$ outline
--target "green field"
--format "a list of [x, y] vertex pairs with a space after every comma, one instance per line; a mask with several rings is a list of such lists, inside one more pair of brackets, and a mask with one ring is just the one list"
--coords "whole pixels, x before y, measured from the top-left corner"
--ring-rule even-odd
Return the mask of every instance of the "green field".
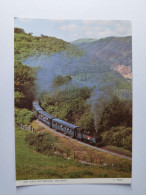
[[[127, 170], [123, 170], [118, 167], [119, 168], [113, 168], [106, 166], [106, 168], [103, 164], [93, 165], [81, 164], [78, 160], [74, 159], [67, 159], [67, 158], [55, 155], [47, 155], [37, 152], [36, 151], [34, 146], [30, 146], [25, 140], [25, 137], [29, 134], [31, 134], [31, 132], [20, 130], [17, 126], [16, 128], [15, 136], [16, 152], [16, 179], [19, 180], [35, 179], [66, 178], [119, 178], [130, 178], [131, 176], [131, 171]], [[114, 161], [120, 161], [120, 157], [114, 157]]]

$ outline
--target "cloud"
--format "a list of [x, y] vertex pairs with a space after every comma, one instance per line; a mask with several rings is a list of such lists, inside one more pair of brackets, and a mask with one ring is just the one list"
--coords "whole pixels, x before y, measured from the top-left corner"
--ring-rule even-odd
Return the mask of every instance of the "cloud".
[[117, 22], [115, 26], [115, 29], [117, 33], [123, 35], [128, 34], [132, 34], [131, 30], [132, 32], [132, 30], [130, 21], [122, 21], [119, 23]]
[[116, 33], [108, 28], [106, 28], [101, 31], [97, 33], [98, 38], [103, 38], [111, 36], [116, 36]]
[[59, 20], [36, 19], [30, 18], [32, 19], [26, 18], [15, 18], [15, 26], [17, 26], [23, 28], [28, 32], [32, 32], [37, 35], [40, 35], [41, 33], [45, 33], [45, 34], [58, 37], [68, 41], [71, 41], [83, 38], [93, 38], [98, 39], [111, 36], [127, 36], [132, 34], [131, 29], [131, 25], [130, 21], [122, 20], [63, 20], [59, 19]]
[[60, 30], [65, 31], [72, 32], [73, 31], [77, 31], [78, 27], [77, 25], [72, 23], [73, 24], [69, 24], [61, 25], [59, 28]]
[[87, 20], [83, 21], [71, 21], [71, 23], [68, 23], [60, 26], [59, 29], [67, 33], [71, 33], [69, 36], [71, 40], [74, 40], [82, 38], [94, 38], [98, 39], [113, 36], [126, 36], [131, 35], [131, 25], [129, 21], [115, 20]]
[[111, 36], [126, 36], [131, 35], [131, 23], [129, 21], [115, 20], [96, 20], [92, 21], [88, 20], [86, 21], [82, 21], [82, 26], [84, 34], [84, 36], [91, 38], [96, 38], [98, 39]]
[[79, 33], [71, 33], [69, 37], [70, 39], [70, 40], [74, 41], [75, 40], [82, 39], [83, 37], [83, 35]]

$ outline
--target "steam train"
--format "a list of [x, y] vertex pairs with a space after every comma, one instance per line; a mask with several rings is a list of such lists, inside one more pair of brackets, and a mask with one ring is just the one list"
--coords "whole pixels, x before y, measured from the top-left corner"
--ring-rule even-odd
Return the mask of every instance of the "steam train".
[[38, 101], [34, 101], [33, 104], [33, 111], [36, 117], [37, 118], [41, 121], [43, 122], [51, 128], [52, 128], [69, 136], [73, 138], [77, 139], [81, 141], [87, 142], [93, 145], [97, 144], [96, 143], [96, 139], [89, 133], [87, 133], [80, 129], [79, 126], [77, 126], [68, 122], [62, 120], [54, 117], [49, 114], [43, 110], [40, 106]]

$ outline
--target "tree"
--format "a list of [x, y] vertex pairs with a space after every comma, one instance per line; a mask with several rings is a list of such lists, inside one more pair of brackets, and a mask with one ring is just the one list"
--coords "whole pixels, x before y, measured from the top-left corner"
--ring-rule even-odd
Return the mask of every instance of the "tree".
[[101, 89], [103, 91], [99, 91], [96, 93], [100, 94], [98, 96], [93, 103], [92, 108], [93, 113], [94, 117], [95, 132], [95, 136], [97, 140], [97, 141], [101, 141], [102, 125], [102, 123], [101, 123], [104, 111], [110, 100], [112, 95], [111, 96], [112, 92], [111, 88], [105, 87]]
[[14, 32], [17, 33], [25, 33], [24, 29], [20, 28], [16, 28], [18, 27], [14, 28]]
[[[21, 62], [17, 61], [15, 61], [15, 70], [14, 74], [15, 82], [15, 92], [18, 92], [15, 94], [16, 100], [15, 98], [15, 102], [18, 107], [20, 106], [21, 108], [23, 107], [27, 108], [31, 108], [32, 102], [34, 98], [35, 94], [35, 87], [36, 89], [35, 80], [35, 73], [31, 68], [27, 66], [22, 64]], [[23, 100], [21, 103], [21, 107], [20, 105], [20, 101]]]
[[32, 36], [33, 34], [33, 32], [29, 32], [31, 33], [27, 33]]
[[90, 134], [94, 134], [95, 130], [94, 122], [93, 115], [90, 110], [90, 108], [88, 108], [81, 117], [77, 123], [77, 125], [86, 131], [92, 133]]
[[17, 91], [14, 93], [15, 101], [15, 106], [21, 108], [24, 103], [25, 99], [26, 98], [22, 92]]
[[107, 131], [105, 131], [102, 135], [102, 140], [105, 145], [113, 145], [119, 147], [123, 147], [125, 149], [132, 150], [132, 128], [130, 127], [120, 126], [116, 126], [118, 127], [112, 127]]
[[33, 112], [30, 111], [26, 109], [20, 109], [16, 108], [15, 111], [15, 121], [17, 125], [23, 124], [28, 125], [31, 123], [31, 122], [35, 117], [33, 113]]
[[102, 117], [100, 124], [104, 130], [105, 131], [109, 130], [111, 127], [122, 126], [131, 126], [132, 124], [132, 111], [131, 107], [132, 105], [130, 100], [125, 100], [125, 101], [120, 100], [117, 96], [113, 96], [113, 97], [106, 107], [105, 108], [103, 112]]
[[[82, 117], [82, 121], [85, 116], [87, 120], [88, 115], [87, 117], [87, 112], [83, 118], [83, 114], [86, 112], [86, 111], [88, 107], [85, 103], [86, 103], [86, 101], [90, 96], [90, 94], [92, 90], [87, 87], [83, 87], [85, 88], [74, 88], [66, 89], [62, 91], [60, 91], [55, 94], [49, 95], [45, 94], [42, 98], [41, 103], [42, 106], [46, 111], [54, 116], [72, 123], [76, 124], [77, 121]], [[89, 117], [93, 119], [93, 117], [91, 117], [91, 113], [90, 113]], [[88, 109], [89, 113], [90, 112], [89, 110], [91, 109]]]

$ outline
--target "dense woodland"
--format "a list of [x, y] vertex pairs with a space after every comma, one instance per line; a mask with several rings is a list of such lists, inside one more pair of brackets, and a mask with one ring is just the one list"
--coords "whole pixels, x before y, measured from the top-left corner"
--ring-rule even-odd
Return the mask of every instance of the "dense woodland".
[[[54, 78], [53, 87], [58, 89], [54, 93], [44, 92], [40, 92], [40, 102], [45, 111], [54, 116], [77, 125], [81, 127], [81, 130], [87, 131], [97, 137], [98, 142], [102, 145], [112, 145], [130, 150], [132, 150], [132, 103], [131, 98], [123, 98], [117, 93], [125, 86], [126, 90], [130, 90], [131, 83], [118, 76], [114, 79], [114, 75], [111, 71], [107, 76], [103, 75], [102, 80], [105, 79], [104, 84], [113, 78], [112, 83], [116, 84], [117, 87], [114, 86], [114, 92], [107, 96], [99, 93], [99, 97], [94, 97], [94, 104], [90, 103], [94, 92], [94, 87], [87, 86], [78, 88], [74, 86], [67, 88], [58, 88], [65, 84], [70, 82], [72, 78], [76, 78], [76, 80], [87, 79], [87, 82], [93, 75], [87, 78], [86, 75], [81, 76], [77, 75], [71, 75], [63, 76], [59, 75]], [[83, 55], [84, 51], [76, 46], [54, 37], [50, 37], [43, 35], [39, 37], [33, 36], [32, 33], [26, 34], [23, 29], [15, 28], [15, 106], [16, 124], [24, 123], [29, 124], [34, 118], [31, 110], [32, 106], [32, 102], [36, 97], [36, 93], [40, 90], [37, 88], [36, 75], [37, 69], [27, 66], [22, 63], [23, 60], [32, 55], [38, 55], [42, 53], [49, 55], [63, 51], [66, 51], [68, 56], [74, 55], [78, 57]]]
[[70, 90], [65, 90], [58, 93], [54, 95], [43, 95], [41, 102], [42, 107], [49, 113], [56, 117], [78, 125], [80, 128], [80, 130], [84, 130], [85, 132], [89, 132], [93, 135], [97, 137], [98, 143], [99, 146], [108, 145], [113, 145], [124, 148], [130, 150], [132, 149], [132, 109], [131, 100], [121, 100], [116, 96], [114, 96], [110, 99], [103, 99], [102, 101], [98, 101], [95, 105], [93, 112], [91, 109], [91, 105], [87, 103], [87, 99], [89, 99], [91, 94], [92, 90], [87, 87], [83, 88], [79, 88]]

